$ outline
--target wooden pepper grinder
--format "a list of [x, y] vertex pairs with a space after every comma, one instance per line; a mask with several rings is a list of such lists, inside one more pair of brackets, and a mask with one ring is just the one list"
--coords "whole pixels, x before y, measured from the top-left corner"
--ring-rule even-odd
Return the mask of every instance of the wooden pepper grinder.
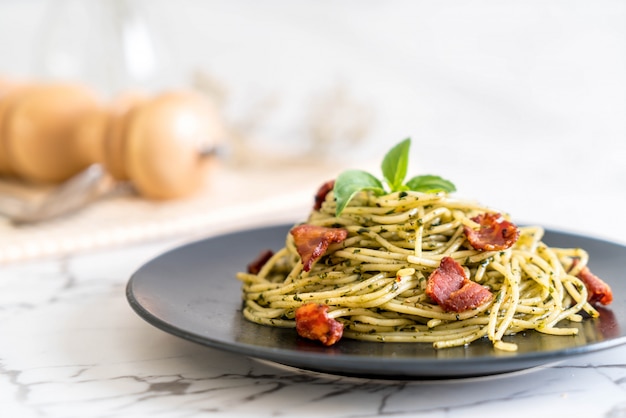
[[115, 180], [131, 181], [141, 196], [154, 199], [170, 199], [190, 195], [201, 187], [215, 159], [206, 150], [215, 148], [220, 142], [223, 131], [221, 121], [211, 103], [199, 94], [185, 91], [165, 92], [152, 97], [128, 94], [104, 106], [91, 91], [81, 86], [60, 84], [28, 85], [12, 90], [0, 97], [0, 174], [11, 175], [31, 182], [44, 183], [62, 182], [92, 164], [102, 164]]

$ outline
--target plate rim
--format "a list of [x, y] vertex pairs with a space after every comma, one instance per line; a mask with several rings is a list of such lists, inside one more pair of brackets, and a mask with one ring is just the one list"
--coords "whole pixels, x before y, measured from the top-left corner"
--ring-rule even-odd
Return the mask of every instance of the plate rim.
[[[290, 348], [265, 347], [243, 342], [227, 342], [191, 331], [182, 329], [162, 319], [146, 308], [138, 299], [133, 287], [139, 274], [154, 262], [177, 252], [184, 251], [193, 246], [199, 246], [208, 241], [214, 241], [238, 235], [246, 235], [271, 230], [287, 230], [296, 223], [276, 223], [267, 225], [235, 230], [191, 241], [163, 252], [144, 263], [132, 273], [125, 287], [125, 296], [132, 310], [151, 325], [171, 335], [205, 346], [258, 359], [265, 360], [297, 368], [339, 375], [360, 376], [382, 378], [396, 378], [404, 376], [396, 374], [392, 376], [383, 373], [369, 372], [361, 365], [365, 358], [347, 353], [334, 357], [325, 352], [297, 351]], [[573, 357], [605, 350], [626, 344], [626, 334], [617, 337], [587, 344], [548, 351], [525, 352], [514, 356], [498, 356], [447, 358], [413, 358], [409, 360], [405, 358], [385, 357], [375, 359], [379, 362], [396, 366], [409, 365], [413, 367], [426, 366], [430, 369], [434, 367], [474, 364], [478, 365], [487, 364], [496, 371], [484, 373], [461, 373], [452, 375], [443, 373], [409, 373], [404, 377], [419, 378], [460, 378], [492, 375], [517, 371], [558, 361]], [[598, 237], [571, 232], [562, 229], [544, 227], [547, 233], [554, 233], [575, 238], [582, 238], [618, 247], [626, 254], [626, 245]], [[302, 367], [307, 363], [311, 364], [322, 360], [329, 362], [321, 367]], [[496, 367], [504, 364], [520, 366], [518, 367]], [[242, 312], [239, 307], [236, 312]], [[233, 275], [233, 282], [237, 283]]]

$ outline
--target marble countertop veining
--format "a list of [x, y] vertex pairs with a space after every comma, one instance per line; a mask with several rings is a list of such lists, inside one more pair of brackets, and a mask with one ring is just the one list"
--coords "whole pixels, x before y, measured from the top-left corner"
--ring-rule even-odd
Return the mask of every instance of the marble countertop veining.
[[[22, 418], [195, 417], [212, 416], [235, 417], [241, 416], [270, 417], [288, 416], [337, 418], [422, 416], [429, 417], [520, 416], [558, 416], [618, 418], [626, 416], [626, 345], [576, 357], [535, 369], [496, 376], [453, 380], [382, 380], [334, 376], [292, 369], [209, 348], [179, 339], [148, 324], [133, 311], [125, 297], [126, 284], [134, 271], [151, 259], [194, 238], [187, 235], [27, 262], [0, 265], [0, 416]], [[592, 216], [588, 205], [571, 205], [565, 192], [547, 184], [535, 188], [531, 203], [511, 191], [489, 197], [490, 189], [480, 189], [475, 174], [463, 176], [463, 166], [454, 165], [452, 178], [463, 180], [467, 195], [482, 196], [531, 219], [545, 219], [548, 224], [622, 243], [626, 232], [626, 225], [615, 221], [617, 215], [603, 210], [604, 216]], [[605, 208], [626, 207], [626, 194], [613, 190], [610, 183], [599, 182], [592, 193]], [[602, 149], [593, 149], [589, 151], [591, 169], [602, 169], [605, 176], [620, 175], [622, 168], [618, 165], [603, 165]], [[512, 184], [542, 184], [545, 179], [540, 171], [509, 178]], [[233, 230], [250, 227], [248, 216], [241, 212], [241, 222], [233, 222], [227, 227]], [[294, 213], [289, 211], [272, 220], [293, 220]], [[270, 221], [266, 213], [256, 220], [261, 224]], [[533, 206], [534, 201], [545, 203], [540, 207]], [[216, 230], [203, 230], [209, 236]]]
[[123, 295], [130, 274], [147, 260], [181, 243], [171, 240], [124, 248], [3, 267], [0, 288], [0, 407], [2, 417], [134, 417], [139, 416], [184, 417], [252, 415], [256, 417], [285, 416], [363, 417], [390, 416], [464, 417], [473, 416], [527, 416], [580, 416], [616, 418], [626, 416], [626, 345], [529, 370], [488, 377], [427, 381], [382, 380], [334, 376], [279, 366], [202, 346], [172, 336], [149, 325], [133, 312]]

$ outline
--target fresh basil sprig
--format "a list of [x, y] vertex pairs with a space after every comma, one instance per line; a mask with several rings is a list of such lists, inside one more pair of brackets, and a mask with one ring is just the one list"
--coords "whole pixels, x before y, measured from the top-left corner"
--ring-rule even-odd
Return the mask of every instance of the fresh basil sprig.
[[408, 169], [409, 152], [411, 139], [407, 138], [396, 145], [384, 156], [381, 167], [386, 188], [381, 180], [366, 171], [358, 170], [348, 170], [343, 172], [336, 178], [333, 190], [336, 203], [336, 216], [340, 215], [351, 200], [360, 191], [371, 191], [378, 196], [388, 193], [409, 190], [428, 193], [444, 192], [449, 193], [456, 191], [454, 183], [435, 175], [422, 175], [413, 177], [404, 183]]

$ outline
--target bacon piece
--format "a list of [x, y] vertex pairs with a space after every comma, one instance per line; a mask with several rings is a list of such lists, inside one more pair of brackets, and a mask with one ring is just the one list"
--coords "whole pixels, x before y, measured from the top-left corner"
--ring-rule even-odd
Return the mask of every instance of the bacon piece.
[[325, 200], [328, 193], [333, 190], [335, 181], [334, 180], [330, 180], [321, 185], [317, 192], [316, 192], [313, 209], [318, 210], [321, 208], [322, 204]]
[[328, 317], [327, 312], [329, 308], [327, 305], [315, 303], [307, 303], [297, 308], [295, 312], [296, 330], [299, 335], [305, 338], [318, 341], [327, 346], [331, 346], [341, 339], [343, 332], [343, 324], [335, 319]]
[[[587, 301], [592, 304], [599, 303], [605, 305], [609, 305], [613, 300], [613, 296], [611, 287], [596, 275], [592, 273], [590, 269], [585, 265], [576, 276], [577, 277], [582, 280], [588, 292]], [[575, 258], [570, 269], [571, 270], [577, 265], [579, 260]]]
[[262, 268], [269, 260], [275, 253], [271, 250], [265, 250], [260, 253], [255, 260], [248, 264], [247, 269], [248, 273], [254, 274], [258, 274]]
[[349, 232], [345, 229], [339, 228], [331, 228], [307, 224], [302, 224], [291, 229], [290, 233], [292, 234], [298, 253], [302, 260], [304, 271], [310, 271], [313, 263], [323, 256], [331, 242], [337, 243], [341, 242], [347, 238]]
[[486, 213], [470, 218], [481, 226], [477, 229], [466, 226], [464, 228], [464, 232], [472, 247], [478, 250], [496, 251], [506, 249], [510, 247], [517, 241], [520, 233], [518, 227], [514, 224], [506, 220], [499, 213]]
[[465, 272], [460, 264], [455, 261], [452, 257], [444, 257], [441, 262], [439, 267], [431, 273], [428, 279], [426, 290], [427, 295], [446, 311], [460, 312], [475, 308], [491, 300], [493, 296], [489, 290], [477, 283], [470, 280], [465, 276]]

